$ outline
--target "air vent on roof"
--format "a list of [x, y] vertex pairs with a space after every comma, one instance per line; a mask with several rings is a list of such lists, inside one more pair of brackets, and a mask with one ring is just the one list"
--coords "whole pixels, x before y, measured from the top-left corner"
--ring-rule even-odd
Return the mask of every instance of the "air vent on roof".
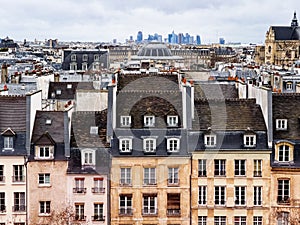
[[96, 126], [91, 126], [90, 129], [90, 134], [98, 134], [98, 127]]
[[47, 125], [51, 125], [52, 122], [51, 119], [46, 119], [46, 123]]

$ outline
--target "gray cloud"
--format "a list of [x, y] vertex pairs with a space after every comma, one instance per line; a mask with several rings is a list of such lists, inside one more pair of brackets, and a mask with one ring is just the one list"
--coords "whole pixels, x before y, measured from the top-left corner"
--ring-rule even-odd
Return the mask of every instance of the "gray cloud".
[[172, 0], [154, 0], [150, 1], [136, 0], [65, 0], [42, 1], [38, 0], [12, 0], [1, 3], [0, 12], [0, 26], [2, 33], [2, 37], [7, 36], [17, 40], [36, 38], [42, 40], [46, 38], [58, 38], [59, 40], [110, 41], [115, 38], [122, 42], [131, 35], [135, 38], [138, 31], [143, 31], [144, 37], [150, 34], [159, 33], [165, 37], [174, 30], [176, 32], [189, 33], [193, 35], [199, 34], [205, 43], [217, 41], [219, 37], [224, 37], [226, 41], [240, 41], [245, 43], [254, 42], [262, 42], [270, 25], [289, 25], [294, 11], [300, 8], [299, 0], [287, 0], [283, 3], [278, 0], [267, 0], [263, 1], [255, 0], [250, 1], [242, 0], [188, 0], [184, 1]]

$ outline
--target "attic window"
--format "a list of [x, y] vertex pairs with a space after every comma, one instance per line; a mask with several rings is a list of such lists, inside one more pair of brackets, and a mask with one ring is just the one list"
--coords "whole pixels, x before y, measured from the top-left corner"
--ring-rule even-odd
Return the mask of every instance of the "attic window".
[[72, 84], [67, 84], [67, 89], [71, 89], [72, 88]]
[[90, 129], [90, 134], [96, 134], [97, 136], [98, 132], [98, 127], [96, 126], [91, 126]]
[[276, 130], [287, 130], [287, 119], [276, 119]]
[[51, 125], [52, 121], [51, 119], [46, 119], [46, 125]]
[[61, 90], [59, 89], [57, 89], [56, 92], [57, 95], [61, 95]]
[[144, 126], [147, 127], [154, 127], [155, 121], [155, 117], [153, 116], [144, 116]]

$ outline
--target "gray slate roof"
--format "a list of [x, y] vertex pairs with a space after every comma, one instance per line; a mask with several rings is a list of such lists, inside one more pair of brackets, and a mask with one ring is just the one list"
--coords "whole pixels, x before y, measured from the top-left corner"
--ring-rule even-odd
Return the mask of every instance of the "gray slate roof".
[[273, 29], [275, 33], [275, 40], [300, 40], [300, 27], [284, 26], [272, 26], [271, 29]]
[[234, 98], [238, 98], [238, 93], [237, 89], [234, 84], [229, 84], [211, 83], [198, 83], [194, 85], [194, 90], [195, 94], [194, 95], [196, 99], [200, 98], [207, 99], [221, 99]]

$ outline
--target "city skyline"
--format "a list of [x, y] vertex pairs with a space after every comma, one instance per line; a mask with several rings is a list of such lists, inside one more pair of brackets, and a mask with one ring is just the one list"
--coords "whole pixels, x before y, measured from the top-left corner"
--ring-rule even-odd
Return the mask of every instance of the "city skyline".
[[219, 38], [223, 38], [228, 42], [255, 43], [263, 43], [266, 32], [270, 26], [289, 26], [293, 17], [293, 13], [299, 9], [300, 3], [295, 0], [287, 0], [284, 5], [280, 0], [273, 1], [269, 0], [263, 2], [258, 0], [250, 1], [222, 1], [218, 0], [208, 1], [196, 1], [180, 2], [168, 0], [163, 2], [155, 0], [150, 3], [138, 0], [127, 2], [117, 0], [109, 1], [89, 1], [77, 0], [73, 1], [67, 0], [44, 2], [33, 0], [25, 1], [14, 0], [3, 2], [0, 10], [2, 17], [0, 21], [1, 33], [1, 38], [8, 36], [12, 39], [22, 41], [23, 39], [32, 40], [36, 39], [41, 40], [52, 38], [61, 41], [78, 41], [111, 42], [115, 39], [119, 42], [124, 42], [132, 36], [135, 40], [139, 30], [145, 35], [157, 33], [166, 38], [173, 30], [177, 33], [188, 33], [192, 35], [200, 35], [202, 44], [219, 42]]

